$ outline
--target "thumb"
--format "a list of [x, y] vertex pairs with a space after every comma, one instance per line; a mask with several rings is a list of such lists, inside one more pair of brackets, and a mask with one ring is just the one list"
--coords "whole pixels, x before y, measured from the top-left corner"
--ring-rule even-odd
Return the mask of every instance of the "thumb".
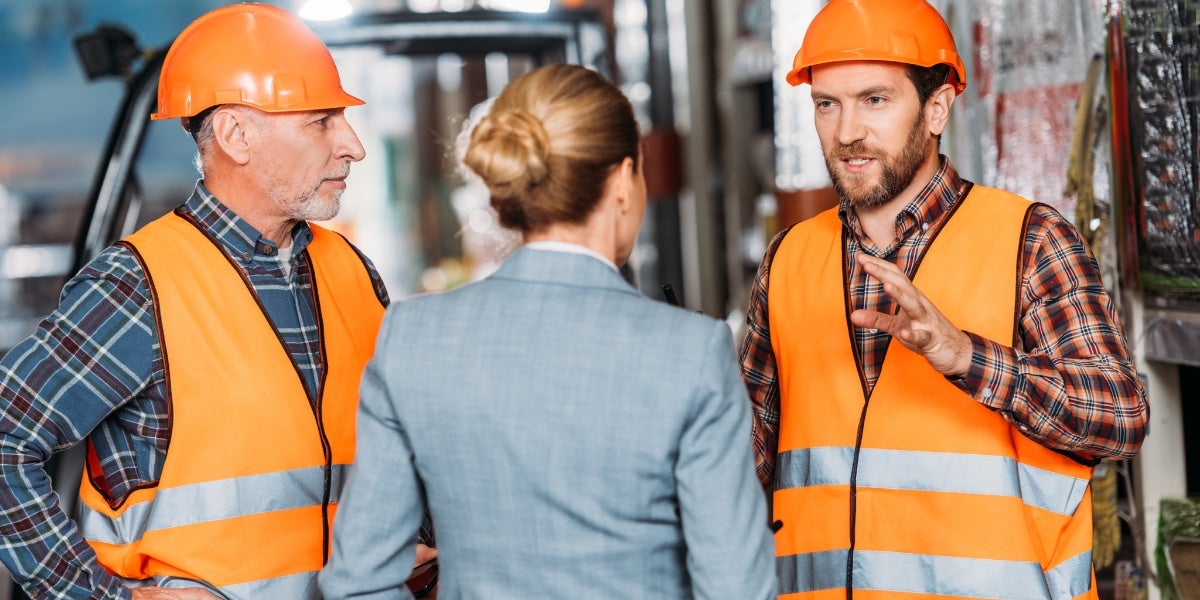
[[[852, 312], [850, 316], [851, 323], [857, 327], [865, 329], [877, 330], [889, 335], [897, 336], [902, 332], [907, 332], [907, 335], [912, 335], [911, 323], [903, 313], [894, 315], [866, 309], [859, 309]], [[902, 337], [901, 341], [906, 341]]]
[[863, 328], [886, 329], [890, 322], [891, 316], [880, 312], [863, 309], [857, 309], [850, 314], [850, 319], [853, 325]]

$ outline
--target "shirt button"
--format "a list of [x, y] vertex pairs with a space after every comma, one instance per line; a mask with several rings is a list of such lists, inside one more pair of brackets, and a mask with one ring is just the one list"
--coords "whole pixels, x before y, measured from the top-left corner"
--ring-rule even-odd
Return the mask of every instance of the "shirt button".
[[986, 388], [981, 391], [980, 396], [984, 399], [989, 399], [993, 396], [993, 392], [990, 388]]
[[241, 254], [241, 258], [244, 263], [250, 263], [252, 258], [252, 256], [250, 252], [244, 252]]
[[929, 223], [922, 223], [920, 226], [921, 231], [923, 232], [927, 231], [929, 227]]

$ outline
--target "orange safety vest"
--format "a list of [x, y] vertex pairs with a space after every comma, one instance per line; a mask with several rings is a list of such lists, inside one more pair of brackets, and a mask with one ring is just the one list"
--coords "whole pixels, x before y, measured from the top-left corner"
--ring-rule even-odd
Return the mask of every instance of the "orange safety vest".
[[[933, 369], [923, 357], [892, 340], [873, 393], [867, 397], [849, 320], [852, 305], [845, 275], [842, 229], [834, 208], [796, 226], [781, 243], [771, 265], [768, 293], [770, 334], [777, 361], [781, 407], [773, 514], [783, 525], [775, 536], [781, 599], [845, 599], [850, 589], [854, 598], [1096, 598], [1091, 562], [1092, 520], [1089, 485], [1092, 469], [1030, 440], [998, 414], [971, 398]], [[1022, 288], [1018, 264], [1030, 202], [999, 190], [975, 186], [936, 235], [917, 271], [914, 283], [955, 325], [1005, 345], [1015, 345], [1017, 300]]]
[[228, 598], [317, 598], [316, 576], [329, 552], [329, 533], [342, 484], [353, 460], [359, 381], [372, 352], [384, 310], [361, 258], [341, 236], [313, 225], [309, 252], [325, 364], [315, 406], [310, 402], [300, 373], [242, 273], [212, 239], [186, 218], [172, 213], [144, 227], [123, 242], [139, 258], [153, 294], [170, 409], [170, 439], [160, 481], [111, 504], [92, 482], [100, 464], [90, 443], [81, 489], [81, 530], [104, 566], [133, 585], [162, 584], [178, 579], [207, 584]]

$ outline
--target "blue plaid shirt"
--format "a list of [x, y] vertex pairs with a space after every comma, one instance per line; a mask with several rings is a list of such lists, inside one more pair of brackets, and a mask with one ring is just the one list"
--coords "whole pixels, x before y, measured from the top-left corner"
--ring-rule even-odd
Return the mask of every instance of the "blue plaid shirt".
[[[123, 501], [137, 487], [158, 480], [166, 454], [170, 424], [162, 357], [149, 287], [138, 260], [126, 248], [114, 246], [102, 252], [65, 285], [58, 308], [40, 323], [35, 333], [12, 349], [0, 363], [0, 557], [17, 581], [35, 598], [129, 598], [131, 593], [102, 567], [76, 527], [59, 506], [44, 465], [51, 455], [90, 437], [100, 463], [96, 481], [108, 497]], [[200, 183], [182, 208], [212, 233], [244, 272], [302, 373], [312, 402], [322, 366], [310, 267], [304, 250], [313, 237], [306, 222], [293, 229], [290, 274], [282, 267], [277, 246], [224, 206]], [[374, 268], [364, 259], [381, 302], [388, 304], [387, 292]]]

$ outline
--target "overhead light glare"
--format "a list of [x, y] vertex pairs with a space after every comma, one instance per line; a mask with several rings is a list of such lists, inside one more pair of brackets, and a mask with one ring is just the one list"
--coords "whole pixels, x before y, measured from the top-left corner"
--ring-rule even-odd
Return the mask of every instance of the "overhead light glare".
[[346, 18], [354, 11], [348, 0], [307, 0], [299, 10], [299, 15], [305, 20], [327, 22]]
[[548, 12], [551, 3], [550, 0], [481, 0], [480, 4], [484, 7], [498, 10], [523, 12], [532, 13], [543, 13]]
[[409, 0], [408, 4], [408, 8], [415, 12], [425, 13], [434, 12], [440, 10], [439, 4], [438, 0]]

